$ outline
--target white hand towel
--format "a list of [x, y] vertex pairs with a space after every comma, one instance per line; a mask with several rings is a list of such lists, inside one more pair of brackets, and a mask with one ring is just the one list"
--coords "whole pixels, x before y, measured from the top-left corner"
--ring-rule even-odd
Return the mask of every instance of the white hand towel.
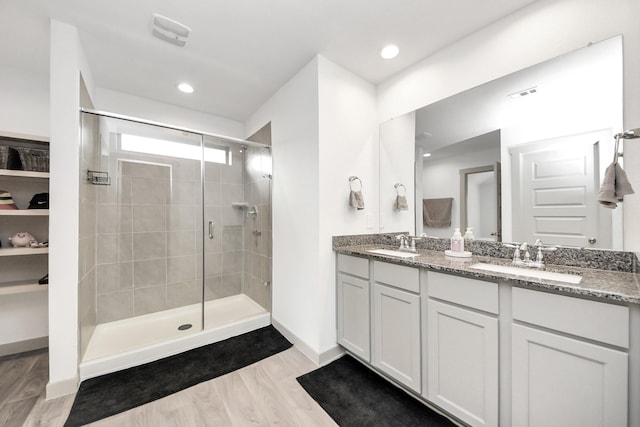
[[618, 202], [622, 202], [625, 195], [634, 194], [634, 191], [624, 171], [617, 162], [615, 162], [608, 166], [605, 172], [604, 178], [598, 194], [598, 202], [604, 207], [615, 209]]
[[364, 210], [365, 205], [364, 204], [363, 196], [361, 191], [355, 191], [351, 190], [349, 197], [349, 205], [354, 208], [358, 210]]

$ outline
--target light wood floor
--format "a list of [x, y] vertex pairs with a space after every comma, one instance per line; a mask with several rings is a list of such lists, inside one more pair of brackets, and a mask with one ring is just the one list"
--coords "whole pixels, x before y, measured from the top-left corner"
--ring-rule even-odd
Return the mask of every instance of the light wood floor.
[[[337, 426], [334, 422], [297, 382], [295, 378], [318, 367], [294, 347], [283, 352], [244, 368], [142, 406], [94, 423], [90, 426], [177, 426], [181, 427], [200, 426]], [[74, 395], [44, 401], [44, 387], [47, 376], [46, 352], [41, 352], [46, 356], [28, 354], [24, 361], [18, 362], [25, 366], [32, 365], [33, 376], [24, 376], [22, 381], [15, 380], [11, 385], [5, 382], [5, 376], [16, 368], [6, 367], [0, 359], [0, 396], [8, 396], [0, 400], [0, 426], [33, 426], [62, 427], [73, 402]], [[33, 408], [28, 412], [21, 408]], [[35, 372], [41, 375], [36, 379]]]

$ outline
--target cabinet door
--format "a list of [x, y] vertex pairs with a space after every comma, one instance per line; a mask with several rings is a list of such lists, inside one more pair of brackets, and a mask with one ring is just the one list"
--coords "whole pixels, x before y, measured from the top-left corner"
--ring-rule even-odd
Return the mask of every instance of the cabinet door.
[[370, 307], [369, 282], [346, 274], [338, 273], [337, 296], [337, 325], [338, 343], [356, 355], [368, 362], [370, 361]]
[[427, 367], [428, 389], [427, 398], [472, 426], [497, 426], [498, 422], [499, 399], [498, 380], [498, 319], [494, 317], [430, 299], [427, 304], [428, 316], [428, 330]]
[[373, 365], [415, 391], [420, 392], [421, 377], [420, 354], [420, 299], [418, 295], [376, 283], [373, 292]]
[[526, 426], [535, 427], [564, 427], [571, 426], [588, 427], [595, 426], [606, 427], [627, 426], [627, 387], [628, 355], [622, 352], [562, 336], [515, 324], [512, 328], [512, 414], [514, 427]]

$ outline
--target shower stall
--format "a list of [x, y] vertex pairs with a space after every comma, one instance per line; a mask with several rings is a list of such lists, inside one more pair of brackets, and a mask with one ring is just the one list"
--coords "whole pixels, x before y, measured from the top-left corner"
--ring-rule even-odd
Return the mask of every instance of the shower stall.
[[80, 377], [84, 379], [143, 363], [223, 339], [270, 324], [271, 294], [271, 157], [270, 146], [217, 135], [205, 134], [103, 112], [85, 110], [81, 112], [80, 213], [79, 269]]

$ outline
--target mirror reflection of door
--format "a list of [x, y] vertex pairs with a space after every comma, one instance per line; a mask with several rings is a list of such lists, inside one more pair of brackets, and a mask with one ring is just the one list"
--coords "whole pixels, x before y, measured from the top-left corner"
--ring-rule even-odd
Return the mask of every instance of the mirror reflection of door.
[[460, 176], [461, 190], [460, 194], [461, 206], [460, 212], [461, 216], [461, 232], [465, 231], [467, 227], [471, 228], [476, 240], [501, 242], [501, 213], [500, 180], [500, 163], [490, 165], [460, 170]]
[[510, 149], [512, 160], [512, 175], [518, 178], [519, 185], [513, 186], [513, 241], [533, 241], [537, 239], [562, 245], [584, 247], [610, 247], [611, 243], [609, 233], [599, 233], [599, 224], [604, 222], [605, 229], [610, 228], [611, 211], [598, 206], [596, 195], [599, 181], [598, 141], [611, 140], [611, 131], [607, 129], [575, 135], [566, 136], [514, 147]]

